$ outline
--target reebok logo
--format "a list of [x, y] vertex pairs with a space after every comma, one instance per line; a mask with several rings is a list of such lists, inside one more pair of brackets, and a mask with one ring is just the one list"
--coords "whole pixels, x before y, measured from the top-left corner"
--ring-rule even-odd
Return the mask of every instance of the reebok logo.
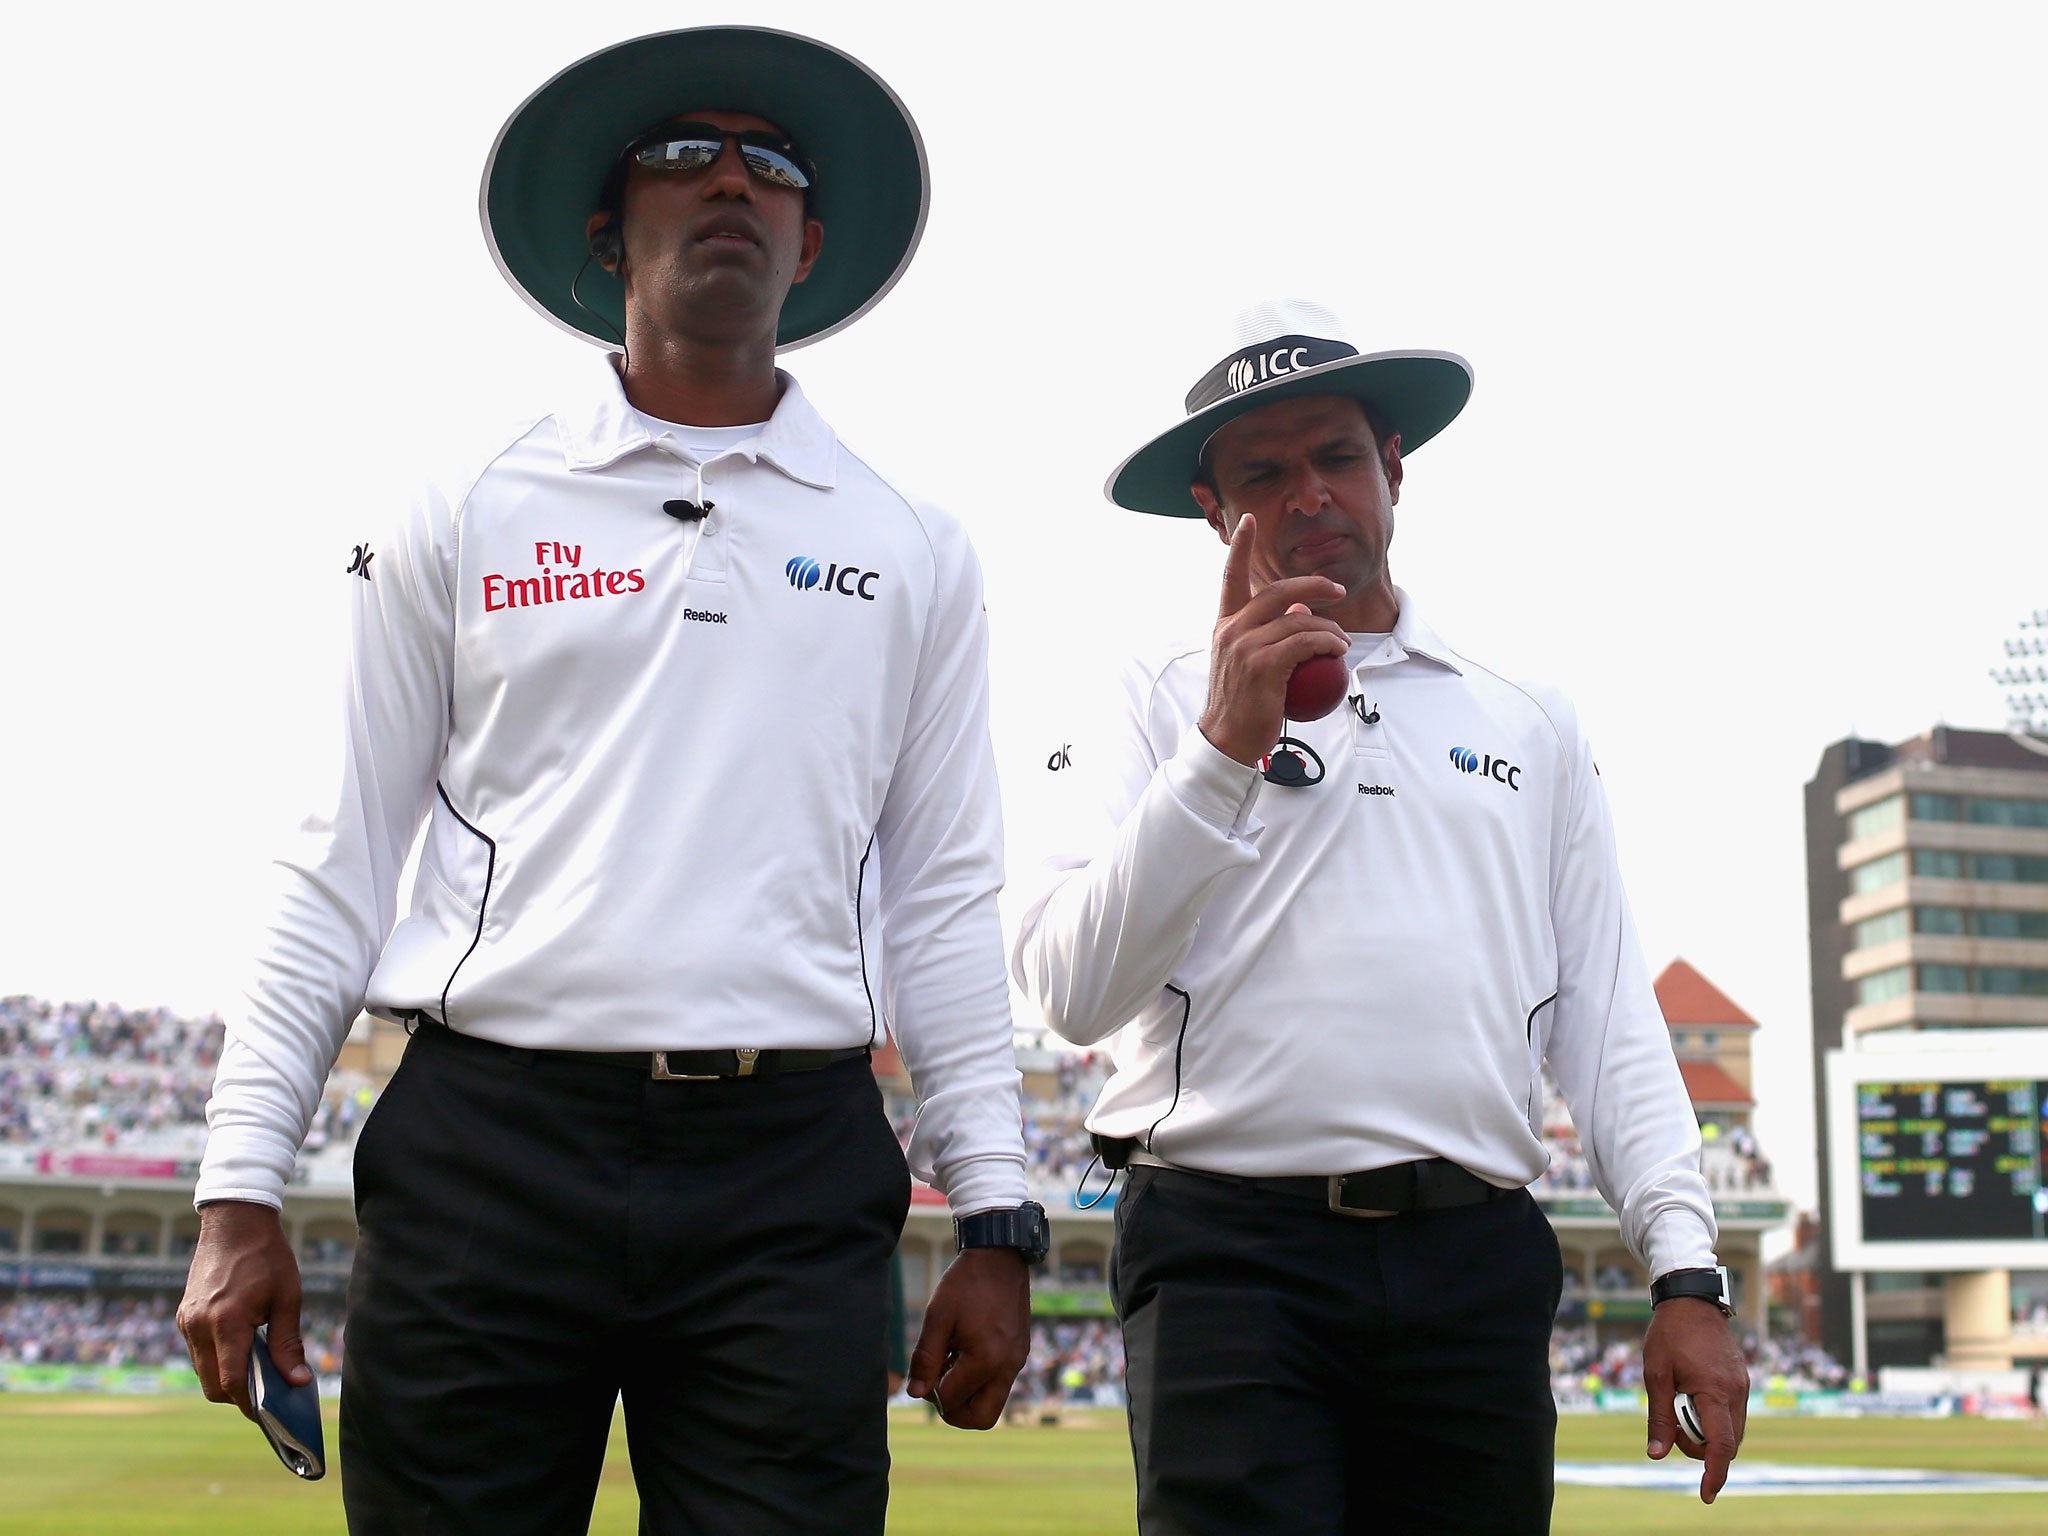
[[1367, 796], [1388, 797], [1394, 797], [1396, 792], [1391, 786], [1381, 785], [1367, 785], [1359, 782], [1356, 787], [1359, 794]]
[[1508, 764], [1505, 760], [1482, 754], [1465, 747], [1452, 747], [1449, 754], [1450, 762], [1461, 772], [1467, 774], [1479, 773], [1497, 782], [1505, 784], [1513, 791], [1519, 792], [1519, 766]]
[[823, 566], [813, 558], [798, 554], [785, 563], [785, 575], [792, 588], [801, 591], [824, 590], [875, 602], [875, 596], [871, 588], [879, 579], [881, 573], [835, 564]]
[[344, 574], [359, 575], [366, 581], [372, 580], [370, 567], [375, 555], [368, 544], [358, 544], [353, 546], [352, 561]]
[[728, 623], [728, 614], [723, 611], [705, 611], [685, 607], [682, 615], [685, 620], [722, 625]]

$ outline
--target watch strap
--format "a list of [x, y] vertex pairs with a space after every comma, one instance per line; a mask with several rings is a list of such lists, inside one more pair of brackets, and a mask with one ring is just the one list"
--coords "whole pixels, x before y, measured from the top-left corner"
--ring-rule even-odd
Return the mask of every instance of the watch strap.
[[962, 1251], [972, 1248], [1006, 1247], [1018, 1249], [1028, 1262], [1036, 1263], [1044, 1258], [1048, 1245], [1049, 1229], [1043, 1208], [1035, 1202], [1026, 1202], [1016, 1208], [981, 1212], [955, 1219], [956, 1249]]
[[1728, 1274], [1725, 1267], [1703, 1267], [1670, 1271], [1653, 1282], [1650, 1288], [1653, 1307], [1675, 1298], [1686, 1297], [1708, 1301], [1717, 1306], [1725, 1316], [1733, 1317]]

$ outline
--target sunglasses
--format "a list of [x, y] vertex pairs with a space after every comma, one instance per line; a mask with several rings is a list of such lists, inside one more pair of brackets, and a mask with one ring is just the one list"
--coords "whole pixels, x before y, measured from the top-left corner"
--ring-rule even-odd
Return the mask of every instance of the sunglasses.
[[652, 171], [691, 175], [712, 165], [720, 158], [728, 141], [736, 145], [748, 174], [769, 185], [800, 190], [812, 187], [816, 172], [793, 143], [766, 130], [729, 131], [705, 122], [682, 122], [637, 139], [626, 149], [624, 158]]

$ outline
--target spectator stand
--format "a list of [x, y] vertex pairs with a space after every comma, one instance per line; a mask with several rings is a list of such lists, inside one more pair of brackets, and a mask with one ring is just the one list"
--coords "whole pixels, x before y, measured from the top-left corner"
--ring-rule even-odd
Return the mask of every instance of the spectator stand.
[[[1669, 964], [1654, 983], [1679, 1067], [1702, 1131], [1702, 1166], [1720, 1230], [1719, 1257], [1729, 1269], [1739, 1327], [1756, 1338], [1769, 1336], [1769, 1296], [1761, 1250], [1763, 1234], [1788, 1222], [1791, 1206], [1774, 1184], [1772, 1166], [1754, 1137], [1750, 1042], [1758, 1023], [1683, 959]], [[1638, 1341], [1651, 1311], [1647, 1275], [1621, 1242], [1618, 1218], [1597, 1190], [1566, 1107], [1546, 1066], [1544, 1071], [1541, 1127], [1550, 1167], [1532, 1189], [1556, 1231], [1565, 1260], [1566, 1286], [1558, 1317], [1563, 1328], [1583, 1332], [1599, 1349]]]
[[[1046, 1208], [1051, 1230], [1050, 1252], [1033, 1277], [1033, 1312], [1038, 1320], [1105, 1319], [1112, 1315], [1106, 1281], [1115, 1193], [1102, 1194], [1107, 1181], [1098, 1168], [1082, 1192], [1082, 1177], [1092, 1157], [1081, 1122], [1108, 1072], [1106, 1054], [1055, 1051], [1036, 1041], [1019, 1038], [1018, 1059], [1022, 1075], [1028, 1182], [1033, 1197]], [[941, 1193], [916, 1183], [900, 1250], [907, 1306], [913, 1329], [954, 1250], [951, 1213]], [[892, 1042], [885, 1041], [875, 1050], [874, 1069], [900, 1142], [908, 1143], [917, 1112], [909, 1080]]]
[[[132, 1009], [97, 1002], [59, 1003], [19, 996], [0, 998], [0, 1299], [52, 1309], [31, 1315], [56, 1318], [66, 1307], [108, 1310], [126, 1325], [180, 1293], [199, 1228], [190, 1200], [205, 1135], [204, 1110], [224, 1031], [219, 1017], [187, 1018], [166, 1009]], [[353, 1251], [355, 1229], [348, 1169], [355, 1135], [388, 1074], [369, 1071], [364, 1047], [352, 1040], [355, 1061], [345, 1056], [327, 1086], [285, 1204], [286, 1231], [300, 1257], [306, 1293], [339, 1305]], [[15, 1357], [16, 1366], [51, 1363]]]

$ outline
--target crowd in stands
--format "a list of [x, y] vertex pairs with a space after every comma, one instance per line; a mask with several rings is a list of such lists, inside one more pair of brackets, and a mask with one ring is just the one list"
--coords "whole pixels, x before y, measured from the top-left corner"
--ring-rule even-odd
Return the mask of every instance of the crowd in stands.
[[1101, 1052], [1061, 1055], [1052, 1076], [1051, 1094], [1027, 1094], [1024, 1101], [1024, 1125], [1027, 1154], [1027, 1177], [1036, 1190], [1065, 1191], [1077, 1186], [1095, 1155], [1082, 1123], [1109, 1074], [1108, 1054]]
[[[0, 1303], [0, 1364], [101, 1366], [115, 1369], [157, 1366], [185, 1359], [185, 1348], [174, 1323], [175, 1298], [165, 1294], [139, 1298], [92, 1294], [21, 1293]], [[1018, 1409], [1120, 1405], [1125, 1364], [1122, 1337], [1113, 1318], [1040, 1319], [1033, 1321], [1031, 1354], [1012, 1401]], [[1636, 1390], [1642, 1386], [1641, 1336], [1602, 1344], [1590, 1327], [1559, 1327], [1553, 1334], [1550, 1353], [1553, 1384], [1566, 1396], [1603, 1390]], [[1755, 1382], [1789, 1390], [1838, 1390], [1848, 1384], [1849, 1372], [1816, 1345], [1802, 1340], [1744, 1337], [1741, 1343]], [[301, 1321], [308, 1359], [322, 1376], [338, 1374], [343, 1355], [344, 1317], [338, 1306], [308, 1306]]]
[[[1745, 1191], [1771, 1189], [1773, 1180], [1773, 1166], [1761, 1151], [1750, 1128], [1742, 1124], [1725, 1125], [1710, 1115], [1701, 1125], [1702, 1151], [1701, 1169], [1710, 1190], [1717, 1195], [1733, 1195]], [[1533, 1187], [1538, 1194], [1596, 1194], [1588, 1162], [1562, 1097], [1547, 1068], [1543, 1074], [1543, 1138], [1548, 1157], [1548, 1168]]]
[[[1726, 1195], [1772, 1188], [1773, 1168], [1757, 1148], [1754, 1136], [1746, 1127], [1739, 1127], [1703, 1140], [1701, 1170], [1711, 1192]], [[1596, 1193], [1589, 1166], [1575, 1135], [1567, 1133], [1546, 1136], [1549, 1166], [1534, 1187], [1539, 1194]]]
[[211, 1074], [220, 1052], [224, 1028], [218, 1015], [197, 1019], [181, 1017], [164, 1008], [137, 1010], [92, 1002], [54, 1004], [34, 997], [0, 997], [0, 1056], [15, 1061], [59, 1062], [76, 1060], [188, 1069]]
[[1125, 1361], [1121, 1334], [1114, 1320], [1099, 1318], [1038, 1319], [1033, 1322], [1030, 1358], [1012, 1394], [1011, 1408], [1036, 1407], [1055, 1410], [1062, 1406], [1093, 1406], [1121, 1404]]
[[[174, 1322], [176, 1297], [163, 1294], [140, 1298], [88, 1294], [23, 1293], [0, 1303], [0, 1364], [101, 1366], [114, 1369], [159, 1366], [186, 1358], [185, 1346]], [[308, 1360], [320, 1374], [338, 1374], [342, 1357], [343, 1319], [339, 1308], [308, 1306], [301, 1319]]]
[[[1103, 1171], [1089, 1166], [1095, 1155], [1082, 1121], [1110, 1073], [1107, 1052], [1063, 1054], [1049, 1072], [1028, 1072], [1022, 1101], [1027, 1177], [1035, 1199], [1064, 1206], [1087, 1173], [1086, 1196], [1099, 1195], [1107, 1178]], [[899, 1140], [907, 1145], [916, 1119], [916, 1101], [907, 1095], [893, 1096], [888, 1109]]]
[[[220, 1017], [186, 1018], [165, 1009], [129, 1009], [94, 1002], [56, 1003], [20, 996], [0, 998], [0, 1143], [61, 1149], [152, 1149], [195, 1157], [204, 1139], [204, 1109], [224, 1033]], [[1064, 1199], [1080, 1185], [1094, 1156], [1082, 1120], [1110, 1072], [1107, 1052], [1060, 1052], [1050, 1071], [1031, 1073], [1024, 1105], [1028, 1179], [1041, 1198]], [[1717, 1194], [1770, 1187], [1772, 1170], [1747, 1126], [1703, 1128], [1703, 1170]], [[1543, 1125], [1550, 1166], [1535, 1187], [1541, 1193], [1592, 1193], [1590, 1170], [1557, 1090], [1545, 1072]], [[375, 1100], [374, 1088], [365, 1080], [337, 1073], [315, 1115], [306, 1144], [310, 1154], [348, 1145]], [[916, 1110], [907, 1098], [890, 1106], [900, 1138], [907, 1140]]]
[[1747, 1126], [1738, 1125], [1726, 1130], [1711, 1122], [1702, 1127], [1702, 1168], [1710, 1187], [1717, 1192], [1733, 1193], [1744, 1190], [1771, 1188], [1773, 1176], [1772, 1165], [1759, 1149], [1753, 1134]]
[[377, 1092], [365, 1081], [357, 1081], [348, 1075], [336, 1073], [328, 1082], [326, 1092], [310, 1123], [305, 1145], [309, 1152], [351, 1142], [376, 1100]]
[[[1042, 1200], [1048, 1193], [1062, 1201], [1087, 1178], [1084, 1196], [1098, 1193], [1107, 1175], [1089, 1167], [1095, 1155], [1082, 1124], [1110, 1071], [1106, 1051], [1061, 1056], [1051, 1093], [1027, 1093], [1023, 1103], [1028, 1178]], [[1771, 1188], [1773, 1170], [1747, 1126], [1724, 1128], [1712, 1122], [1703, 1127], [1702, 1171], [1711, 1190], [1719, 1195]], [[1589, 1167], [1560, 1095], [1546, 1073], [1544, 1137], [1549, 1166], [1533, 1187], [1538, 1194], [1597, 1195]], [[900, 1136], [907, 1140], [914, 1115], [914, 1104], [900, 1105], [897, 1121]]]
[[[203, 1136], [203, 1111], [223, 1039], [222, 1020], [94, 1003], [56, 1003], [20, 996], [0, 998], [0, 1144], [54, 1149], [169, 1148], [182, 1137], [195, 1157]], [[0, 1303], [0, 1363], [154, 1364], [183, 1356], [167, 1299], [24, 1295]], [[1110, 1071], [1106, 1052], [1038, 1053], [1038, 1065], [1027, 1071], [1024, 1113], [1029, 1179], [1038, 1198], [1063, 1205], [1086, 1177], [1090, 1195], [1106, 1184], [1082, 1124]], [[1099, 1391], [1121, 1394], [1122, 1342], [1111, 1319], [1038, 1321], [1032, 1360], [1019, 1391], [1025, 1402], [1084, 1403]], [[1552, 1370], [1560, 1382], [1632, 1386], [1640, 1382], [1639, 1344], [1598, 1345], [1590, 1328], [1560, 1328], [1553, 1341]], [[1707, 1126], [1702, 1166], [1717, 1193], [1769, 1187], [1773, 1170], [1746, 1126]], [[343, 1155], [376, 1099], [373, 1086], [361, 1077], [340, 1073], [330, 1083], [308, 1134], [307, 1153]], [[1592, 1179], [1561, 1099], [1546, 1072], [1543, 1127], [1550, 1168], [1536, 1186], [1539, 1193], [1592, 1193]], [[1819, 1385], [1837, 1385], [1844, 1372], [1817, 1349], [1747, 1340], [1754, 1370]], [[337, 1310], [308, 1314], [309, 1353], [340, 1368], [341, 1318]], [[1615, 1265], [1593, 1276], [1594, 1291], [1632, 1289], [1638, 1282]], [[310, 1262], [346, 1263], [346, 1244], [328, 1237], [304, 1257]], [[905, 1097], [890, 1104], [899, 1134], [907, 1140], [916, 1111]], [[1100, 1276], [1062, 1275], [1063, 1284], [1100, 1284]], [[1582, 1276], [1567, 1273], [1567, 1290], [1584, 1290]]]
[[[158, 1366], [185, 1359], [186, 1352], [175, 1323], [176, 1297], [166, 1294], [135, 1298], [88, 1293], [21, 1293], [0, 1302], [0, 1364], [78, 1365], [126, 1368]], [[1021, 1402], [1078, 1405], [1120, 1401], [1124, 1362], [1121, 1335], [1112, 1319], [1081, 1318], [1034, 1321], [1030, 1362], [1019, 1381], [1018, 1398]], [[338, 1307], [308, 1304], [301, 1319], [308, 1360], [323, 1376], [339, 1373], [343, 1354], [344, 1316]]]
[[188, 1019], [165, 1009], [132, 1010], [92, 1002], [55, 1004], [21, 996], [0, 998], [0, 1144], [102, 1149], [150, 1144], [193, 1153], [223, 1033], [219, 1018]]
[[[225, 1033], [218, 1015], [190, 1019], [163, 1008], [131, 1009], [96, 1002], [56, 1003], [25, 996], [0, 997], [0, 1144], [63, 1151], [145, 1151], [196, 1159], [204, 1142], [204, 1111]], [[313, 1152], [349, 1140], [375, 1098], [367, 1081], [350, 1074], [336, 1074], [310, 1128], [306, 1147]]]
[[[1643, 1386], [1640, 1334], [1602, 1345], [1591, 1326], [1560, 1327], [1553, 1331], [1550, 1358], [1553, 1386], [1563, 1394], [1611, 1389], [1634, 1390]], [[1849, 1372], [1817, 1345], [1798, 1338], [1766, 1338], [1744, 1333], [1741, 1343], [1754, 1383], [1793, 1390], [1839, 1390], [1848, 1384]]]

